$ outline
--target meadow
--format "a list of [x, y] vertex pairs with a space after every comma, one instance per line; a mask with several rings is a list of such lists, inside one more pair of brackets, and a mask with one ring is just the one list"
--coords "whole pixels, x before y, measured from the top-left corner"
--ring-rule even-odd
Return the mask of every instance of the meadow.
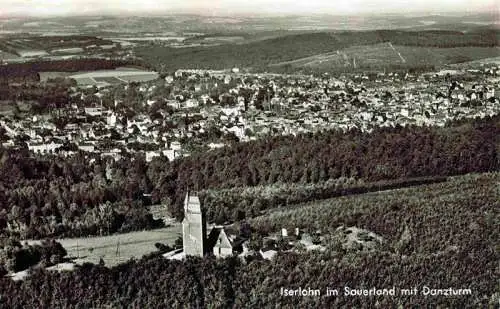
[[[167, 227], [145, 231], [141, 231], [97, 237], [65, 238], [56, 240], [65, 248], [68, 253], [68, 257], [76, 264], [91, 263], [98, 264], [101, 258], [105, 263], [105, 265], [111, 267], [127, 261], [132, 258], [139, 259], [143, 256], [156, 251], [155, 243], [161, 243], [173, 246], [176, 240], [181, 234], [180, 223], [173, 223]], [[29, 240], [29, 244], [41, 243], [40, 241]]]

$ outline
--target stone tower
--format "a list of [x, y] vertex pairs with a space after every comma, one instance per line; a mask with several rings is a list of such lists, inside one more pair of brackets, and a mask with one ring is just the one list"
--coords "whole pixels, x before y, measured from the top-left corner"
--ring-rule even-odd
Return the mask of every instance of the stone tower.
[[187, 192], [184, 203], [184, 218], [182, 222], [183, 238], [183, 249], [186, 256], [190, 255], [202, 257], [205, 251], [204, 244], [206, 237], [206, 225], [205, 216], [201, 208], [200, 199], [196, 196], [192, 196]]

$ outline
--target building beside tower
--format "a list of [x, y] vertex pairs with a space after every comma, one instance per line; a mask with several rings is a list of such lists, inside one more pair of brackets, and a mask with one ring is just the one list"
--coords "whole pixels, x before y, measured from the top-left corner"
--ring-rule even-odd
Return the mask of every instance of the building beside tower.
[[184, 218], [182, 222], [182, 230], [183, 250], [175, 250], [164, 254], [164, 257], [171, 259], [183, 259], [188, 256], [202, 257], [206, 255], [213, 255], [217, 257], [225, 257], [241, 253], [243, 249], [242, 245], [247, 239], [240, 237], [238, 231], [233, 228], [226, 226], [214, 226], [210, 229], [210, 233], [207, 232], [207, 225], [205, 215], [200, 200], [196, 195], [191, 195], [188, 191], [184, 201]]

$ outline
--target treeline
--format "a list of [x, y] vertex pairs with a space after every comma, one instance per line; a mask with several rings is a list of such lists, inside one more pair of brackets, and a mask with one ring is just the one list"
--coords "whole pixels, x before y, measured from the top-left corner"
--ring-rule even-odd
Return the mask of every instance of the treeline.
[[49, 50], [63, 48], [72, 48], [76, 47], [85, 48], [92, 45], [108, 45], [113, 44], [113, 41], [95, 37], [93, 36], [78, 35], [60, 36], [34, 36], [30, 35], [25, 37], [18, 37], [15, 39], [4, 38], [6, 39], [0, 39], [0, 50], [19, 55], [18, 50], [27, 50], [34, 49]]
[[[281, 136], [245, 143], [236, 143], [229, 147], [202, 153], [198, 153], [170, 162], [164, 156], [147, 163], [142, 155], [126, 157], [116, 162], [102, 159], [99, 155], [78, 154], [73, 157], [34, 157], [26, 150], [0, 150], [0, 229], [2, 234], [27, 238], [35, 238], [59, 235], [70, 236], [96, 235], [155, 227], [156, 223], [146, 209], [147, 204], [166, 203], [171, 214], [180, 219], [184, 216], [182, 205], [187, 189], [198, 191], [263, 186], [271, 186], [275, 184], [291, 185], [292, 191], [283, 190], [268, 198], [258, 193], [237, 200], [229, 190], [227, 202], [221, 202], [222, 198], [207, 197], [208, 221], [224, 222], [239, 218], [249, 218], [260, 214], [263, 210], [292, 204], [301, 201], [377, 190], [377, 186], [405, 186], [409, 178], [453, 175], [500, 170], [499, 151], [500, 125], [498, 117], [472, 121], [443, 128], [409, 127], [379, 129], [369, 134], [354, 130], [347, 133], [332, 131], [290, 136]], [[353, 182], [342, 184], [341, 178], [352, 178]], [[389, 181], [372, 184], [365, 184], [378, 181]]]
[[261, 235], [271, 231], [279, 231], [282, 227], [312, 230], [320, 230], [327, 235], [332, 235], [339, 226], [349, 227], [354, 226], [371, 231], [382, 237], [388, 246], [394, 251], [405, 255], [420, 254], [439, 254], [449, 249], [457, 250], [457, 248], [474, 247], [475, 243], [492, 246], [499, 232], [494, 226], [499, 215], [498, 208], [500, 204], [497, 186], [500, 180], [500, 173], [471, 174], [451, 177], [445, 182], [387, 191], [335, 198], [303, 203], [292, 208], [273, 211], [266, 215], [248, 221], [254, 230]]
[[33, 157], [25, 150], [17, 151], [0, 149], [0, 172], [3, 176], [0, 182], [0, 229], [2, 234], [12, 237], [29, 238], [39, 238], [57, 236], [75, 237], [91, 235], [101, 235], [143, 229], [149, 229], [161, 226], [161, 220], [154, 220], [145, 206], [150, 204], [150, 199], [144, 194], [153, 190], [146, 174], [147, 169], [144, 160], [133, 161], [129, 160], [118, 163], [107, 169], [110, 163], [102, 161], [97, 155], [95, 164], [88, 163], [92, 158], [79, 154], [71, 158], [49, 157]]
[[69, 36], [51, 36], [35, 37], [31, 37], [31, 44], [39, 45], [41, 48], [46, 49], [70, 48], [75, 47], [87, 48], [88, 46], [95, 45], [99, 46], [102, 45], [111, 45], [115, 43], [112, 40], [104, 39], [93, 36], [81, 35], [71, 35]]
[[390, 30], [374, 30], [376, 31], [325, 32], [289, 35], [245, 44], [227, 44], [218, 46], [186, 48], [181, 49], [164, 47], [157, 45], [142, 47], [137, 50], [138, 54], [147, 62], [160, 69], [174, 70], [181, 68], [216, 69], [225, 69], [235, 67], [250, 67], [256, 69], [268, 70], [269, 65], [303, 58], [319, 54], [331, 52], [358, 45], [369, 45], [390, 42], [395, 45], [448, 48], [455, 47], [491, 47], [498, 46], [500, 41], [500, 32], [487, 30], [468, 33], [453, 31], [412, 31]]
[[234, 222], [257, 216], [270, 209], [282, 207], [286, 209], [301, 203], [343, 196], [362, 194], [370, 192], [395, 189], [426, 184], [446, 181], [447, 177], [438, 176], [436, 177], [423, 177], [407, 179], [387, 180], [366, 183], [361, 179], [343, 177], [315, 183], [304, 184], [298, 183], [294, 184], [286, 183], [281, 183], [265, 186], [260, 185], [253, 187], [236, 187], [229, 189], [214, 190], [212, 189], [200, 191], [198, 194], [208, 217], [217, 224], [223, 224], [227, 222]]
[[[499, 178], [497, 173], [458, 177], [447, 182], [391, 192], [330, 200], [291, 211], [266, 217], [252, 223], [256, 228], [264, 224], [273, 228], [292, 225], [321, 229], [326, 239], [340, 225], [355, 226], [373, 231], [384, 238], [384, 245], [375, 251], [344, 249], [331, 239], [325, 241], [326, 251], [304, 253], [280, 252], [272, 262], [253, 257], [242, 262], [237, 258], [219, 259], [207, 258], [203, 259], [189, 258], [184, 261], [170, 261], [156, 254], [109, 269], [100, 265], [86, 264], [72, 272], [50, 272], [36, 269], [23, 282], [15, 282], [7, 278], [0, 279], [0, 288], [3, 294], [0, 304], [7, 308], [185, 308], [353, 308], [435, 307], [456, 308], [493, 308], [498, 301], [496, 273], [499, 255], [495, 248], [499, 233], [497, 228], [499, 203], [496, 188]], [[347, 297], [343, 295], [345, 285], [352, 288], [417, 288], [420, 294], [373, 297]], [[425, 296], [420, 293], [424, 287], [439, 288], [470, 289], [472, 294], [459, 296]], [[321, 297], [288, 297], [279, 295], [282, 287], [292, 289], [304, 288], [321, 289]], [[339, 288], [340, 296], [325, 297], [326, 288]]]
[[500, 31], [488, 31], [488, 30], [473, 32], [445, 31], [441, 30], [437, 31], [433, 30], [425, 31], [408, 31], [386, 30], [377, 30], [375, 32], [381, 42], [390, 42], [395, 45], [431, 47], [445, 48], [460, 47], [494, 47], [499, 45], [500, 39]]
[[288, 64], [266, 67], [265, 70], [271, 72], [279, 74], [293, 74], [316, 75], [322, 75], [326, 71], [330, 74], [341, 74], [345, 73], [350, 74], [357, 73], [378, 72], [384, 69], [403, 76], [407, 73], [412, 74], [417, 74], [436, 71], [436, 66], [433, 64], [426, 64], [408, 63], [404, 64], [392, 63], [383, 63], [385, 64], [362, 65], [357, 66], [356, 68], [352, 66], [335, 66], [321, 67], [303, 66], [299, 67]]
[[45, 240], [37, 244], [30, 245], [26, 243], [22, 245], [19, 241], [2, 239], [2, 243], [0, 245], [0, 276], [4, 276], [8, 272], [16, 272], [24, 270], [41, 263], [41, 266], [46, 267], [62, 262], [67, 253], [60, 243], [53, 240]]
[[40, 79], [39, 72], [47, 72], [51, 71], [66, 72], [88, 71], [95, 70], [114, 69], [118, 67], [133, 64], [139, 65], [136, 63], [130, 63], [130, 61], [120, 60], [112, 60], [93, 58], [95, 59], [77, 59], [48, 61], [31, 61], [31, 62], [0, 65], [0, 83], [33, 81], [39, 81]]
[[[152, 195], [173, 198], [170, 209], [175, 216], [182, 217], [182, 204], [187, 187], [197, 191], [208, 188], [224, 188], [266, 185], [277, 183], [317, 183], [342, 177], [362, 179], [368, 182], [383, 180], [430, 176], [444, 176], [476, 172], [496, 171], [500, 168], [498, 150], [500, 131], [499, 117], [487, 120], [477, 120], [473, 123], [442, 128], [414, 127], [383, 128], [367, 134], [355, 130], [345, 133], [331, 131], [294, 136], [271, 137], [265, 140], [243, 143], [201, 154], [194, 154], [187, 158], [173, 162], [169, 169], [156, 172], [161, 174], [159, 179], [151, 181], [156, 185]], [[239, 209], [247, 214], [257, 213], [262, 209], [253, 209], [251, 205], [247, 207], [227, 209], [229, 217]], [[214, 220], [215, 216], [207, 219]]]
[[[160, 256], [131, 262], [109, 269], [102, 266], [87, 264], [72, 272], [58, 272], [35, 269], [23, 282], [15, 282], [8, 278], [0, 279], [3, 296], [0, 302], [5, 308], [20, 309], [57, 308], [274, 308], [381, 308], [404, 307], [483, 308], [493, 308], [497, 300], [495, 296], [494, 255], [490, 250], [483, 254], [477, 249], [472, 252], [478, 259], [463, 261], [468, 252], [447, 252], [436, 257], [417, 255], [403, 258], [386, 252], [331, 254], [311, 253], [303, 254], [291, 253], [281, 254], [272, 262], [256, 260], [245, 265], [235, 259], [213, 260], [189, 259], [185, 261], [170, 261]], [[406, 296], [350, 297], [343, 295], [345, 287], [369, 289], [375, 287], [385, 288], [416, 287], [419, 291], [419, 295]], [[470, 288], [473, 294], [458, 296], [424, 296], [420, 294], [424, 285], [430, 287], [442, 287]], [[280, 296], [281, 288], [297, 289], [307, 287], [320, 289], [322, 296], [302, 297]], [[339, 296], [325, 297], [327, 288], [339, 288]]]
[[16, 85], [0, 82], [0, 101], [15, 102], [22, 101], [29, 102], [33, 102], [30, 109], [36, 114], [44, 112], [52, 108], [57, 108], [66, 107], [68, 103], [80, 98], [71, 98], [68, 88], [77, 84], [74, 80], [60, 79], [49, 83], [44, 84], [38, 83], [24, 83], [20, 85]]

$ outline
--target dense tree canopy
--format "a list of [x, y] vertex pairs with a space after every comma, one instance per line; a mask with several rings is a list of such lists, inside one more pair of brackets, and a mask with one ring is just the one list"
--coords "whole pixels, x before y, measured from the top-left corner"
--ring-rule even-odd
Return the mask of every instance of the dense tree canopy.
[[[500, 35], [498, 30], [475, 31], [464, 33], [457, 31], [413, 31], [391, 30], [373, 30], [369, 31], [321, 32], [289, 35], [243, 44], [229, 44], [207, 47], [189, 47], [181, 49], [156, 45], [139, 47], [136, 53], [147, 62], [158, 68], [158, 70], [166, 69], [173, 70], [181, 68], [215, 69], [225, 69], [235, 67], [241, 67], [259, 69], [265, 71], [277, 69], [268, 65], [309, 57], [320, 54], [332, 52], [353, 46], [368, 45], [390, 42], [394, 45], [420, 47], [452, 48], [459, 47], [493, 47], [498, 46]], [[412, 63], [417, 69], [423, 66]]]
[[12, 82], [35, 81], [39, 81], [40, 79], [39, 72], [69, 72], [86, 71], [104, 69], [114, 69], [118, 67], [133, 64], [129, 61], [98, 59], [89, 59], [78, 59], [49, 61], [34, 61], [22, 63], [18, 63], [3, 65], [0, 66], [0, 82]]
[[[334, 308], [350, 307], [362, 308], [423, 307], [482, 308], [494, 307], [498, 300], [497, 280], [498, 253], [495, 249], [498, 233], [499, 205], [497, 189], [499, 173], [455, 177], [446, 182], [412, 188], [331, 200], [301, 206], [289, 211], [259, 218], [251, 223], [258, 230], [267, 223], [272, 228], [291, 225], [322, 229], [324, 235], [328, 236], [341, 224], [356, 226], [374, 231], [384, 238], [385, 245], [375, 251], [344, 250], [337, 246], [333, 237], [324, 241], [327, 251], [303, 253], [281, 252], [272, 262], [256, 258], [244, 262], [237, 259], [189, 258], [184, 261], [169, 261], [156, 254], [109, 269], [103, 266], [87, 264], [72, 272], [51, 272], [38, 269], [22, 282], [15, 282], [8, 278], [0, 279], [1, 298], [0, 305], [7, 308], [157, 308]], [[424, 286], [439, 288], [471, 289], [472, 295], [445, 297], [447, 296], [346, 297], [342, 295], [344, 286], [355, 288], [417, 288], [421, 291]], [[322, 297], [287, 297], [279, 295], [281, 288], [311, 287], [322, 291]], [[340, 289], [341, 296], [324, 296], [327, 287]], [[400, 240], [406, 226], [411, 239], [403, 247]]]
[[[23, 238], [63, 235], [72, 236], [104, 234], [157, 226], [145, 207], [151, 203], [166, 203], [174, 216], [182, 218], [182, 204], [187, 188], [198, 191], [209, 190], [201, 194], [206, 203], [208, 221], [227, 222], [239, 217], [252, 217], [260, 214], [262, 210], [289, 205], [306, 200], [317, 199], [409, 185], [408, 179], [426, 176], [445, 176], [475, 172], [498, 171], [500, 164], [498, 154], [500, 127], [497, 118], [462, 123], [443, 128], [428, 128], [422, 127], [382, 129], [370, 134], [354, 131], [345, 134], [333, 131], [286, 137], [275, 137], [247, 143], [241, 143], [201, 154], [196, 154], [170, 162], [163, 156], [148, 163], [140, 156], [128, 157], [116, 162], [82, 154], [66, 158], [56, 156], [34, 157], [25, 150], [12, 150], [0, 149], [0, 173], [4, 175], [0, 181], [0, 228], [3, 234], [19, 236]], [[282, 192], [266, 197], [261, 192], [234, 199], [235, 194], [221, 191], [225, 196], [232, 196], [225, 201], [213, 191], [242, 187], [271, 187], [282, 186]]]

